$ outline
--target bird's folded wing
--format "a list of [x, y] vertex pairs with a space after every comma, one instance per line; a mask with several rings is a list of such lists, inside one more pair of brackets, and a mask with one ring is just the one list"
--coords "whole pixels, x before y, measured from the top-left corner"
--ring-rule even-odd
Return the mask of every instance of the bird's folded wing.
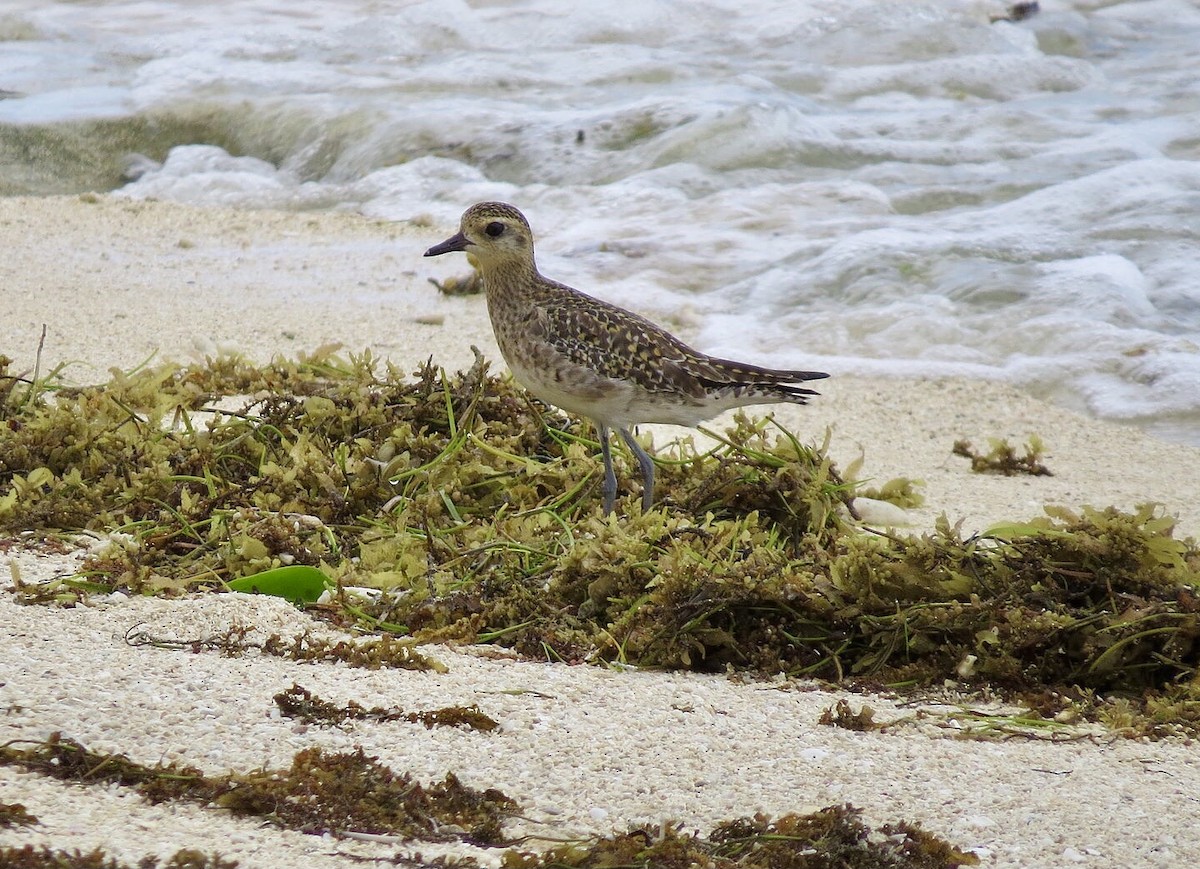
[[550, 300], [536, 306], [530, 327], [568, 361], [608, 378], [631, 382], [651, 392], [669, 392], [700, 395], [704, 390], [688, 372], [689, 365], [703, 358], [676, 338], [642, 317], [588, 297], [573, 297], [565, 301]]

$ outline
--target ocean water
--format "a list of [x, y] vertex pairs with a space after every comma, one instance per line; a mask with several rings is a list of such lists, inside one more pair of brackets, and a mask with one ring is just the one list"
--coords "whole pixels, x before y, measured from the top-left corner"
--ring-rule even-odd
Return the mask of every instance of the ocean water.
[[543, 272], [653, 317], [684, 324], [701, 349], [769, 364], [888, 376], [969, 375], [1001, 380], [1099, 417], [1136, 423], [1165, 438], [1200, 444], [1200, 5], [1182, 0], [1044, 0], [1039, 15], [1017, 22], [990, 20], [1005, 9], [1001, 2], [838, 0], [440, 0], [436, 2], [241, 0], [219, 2], [7, 0], [0, 8], [0, 195], [105, 190], [198, 204], [355, 211], [399, 221], [430, 217], [448, 231], [465, 205], [491, 197], [517, 203], [533, 222]]

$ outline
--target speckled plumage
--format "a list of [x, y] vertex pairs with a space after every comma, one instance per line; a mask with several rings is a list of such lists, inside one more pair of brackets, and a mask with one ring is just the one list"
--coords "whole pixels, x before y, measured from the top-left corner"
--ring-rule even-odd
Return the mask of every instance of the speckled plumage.
[[604, 512], [610, 512], [617, 494], [608, 441], [609, 428], [616, 429], [638, 459], [644, 477], [643, 508], [649, 508], [653, 495], [653, 463], [629, 432], [637, 423], [666, 423], [691, 426], [733, 407], [774, 402], [804, 403], [815, 392], [796, 384], [829, 376], [821, 372], [777, 370], [711, 357], [692, 348], [645, 318], [540, 275], [535, 262], [532, 231], [523, 215], [513, 206], [493, 201], [474, 205], [462, 215], [459, 233], [425, 252], [428, 257], [455, 251], [466, 251], [480, 269], [496, 341], [516, 380], [544, 401], [593, 420], [597, 426], [605, 461]]

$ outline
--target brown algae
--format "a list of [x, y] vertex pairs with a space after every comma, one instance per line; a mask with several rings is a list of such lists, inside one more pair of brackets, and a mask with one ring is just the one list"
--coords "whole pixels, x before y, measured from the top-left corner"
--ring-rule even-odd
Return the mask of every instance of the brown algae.
[[[423, 365], [410, 380], [366, 354], [345, 359], [326, 353], [258, 366], [234, 357], [118, 374], [106, 385], [70, 389], [8, 375], [0, 363], [0, 423], [8, 429], [0, 458], [0, 531], [108, 535], [109, 546], [89, 558], [78, 576], [17, 592], [25, 600], [69, 602], [92, 591], [167, 595], [222, 589], [233, 580], [290, 563], [318, 567], [327, 576], [333, 599], [316, 610], [343, 627], [406, 637], [405, 641], [501, 642], [532, 657], [869, 681], [871, 684], [922, 688], [951, 681], [1110, 711], [1123, 730], [1200, 731], [1200, 551], [1158, 507], [1047, 509], [1045, 516], [966, 537], [946, 520], [924, 535], [880, 535], [851, 518], [854, 484], [843, 479], [821, 446], [807, 446], [768, 419], [740, 417], [710, 450], [684, 439], [657, 452], [660, 503], [646, 514], [624, 501], [625, 517], [600, 516], [598, 449], [591, 431], [529, 399], [510, 380], [489, 375], [483, 358], [454, 375]], [[1153, 713], [1155, 724], [1133, 726], [1121, 716]], [[1026, 449], [1031, 461], [1041, 461], [1039, 444]]]

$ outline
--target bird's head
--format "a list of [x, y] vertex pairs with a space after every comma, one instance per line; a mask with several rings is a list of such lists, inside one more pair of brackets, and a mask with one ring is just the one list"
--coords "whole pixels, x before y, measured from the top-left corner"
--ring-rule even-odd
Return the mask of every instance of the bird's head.
[[462, 216], [458, 233], [425, 251], [425, 256], [435, 256], [458, 251], [466, 252], [483, 270], [515, 264], [530, 267], [533, 263], [533, 236], [527, 220], [516, 207], [500, 202], [482, 202], [470, 207]]

